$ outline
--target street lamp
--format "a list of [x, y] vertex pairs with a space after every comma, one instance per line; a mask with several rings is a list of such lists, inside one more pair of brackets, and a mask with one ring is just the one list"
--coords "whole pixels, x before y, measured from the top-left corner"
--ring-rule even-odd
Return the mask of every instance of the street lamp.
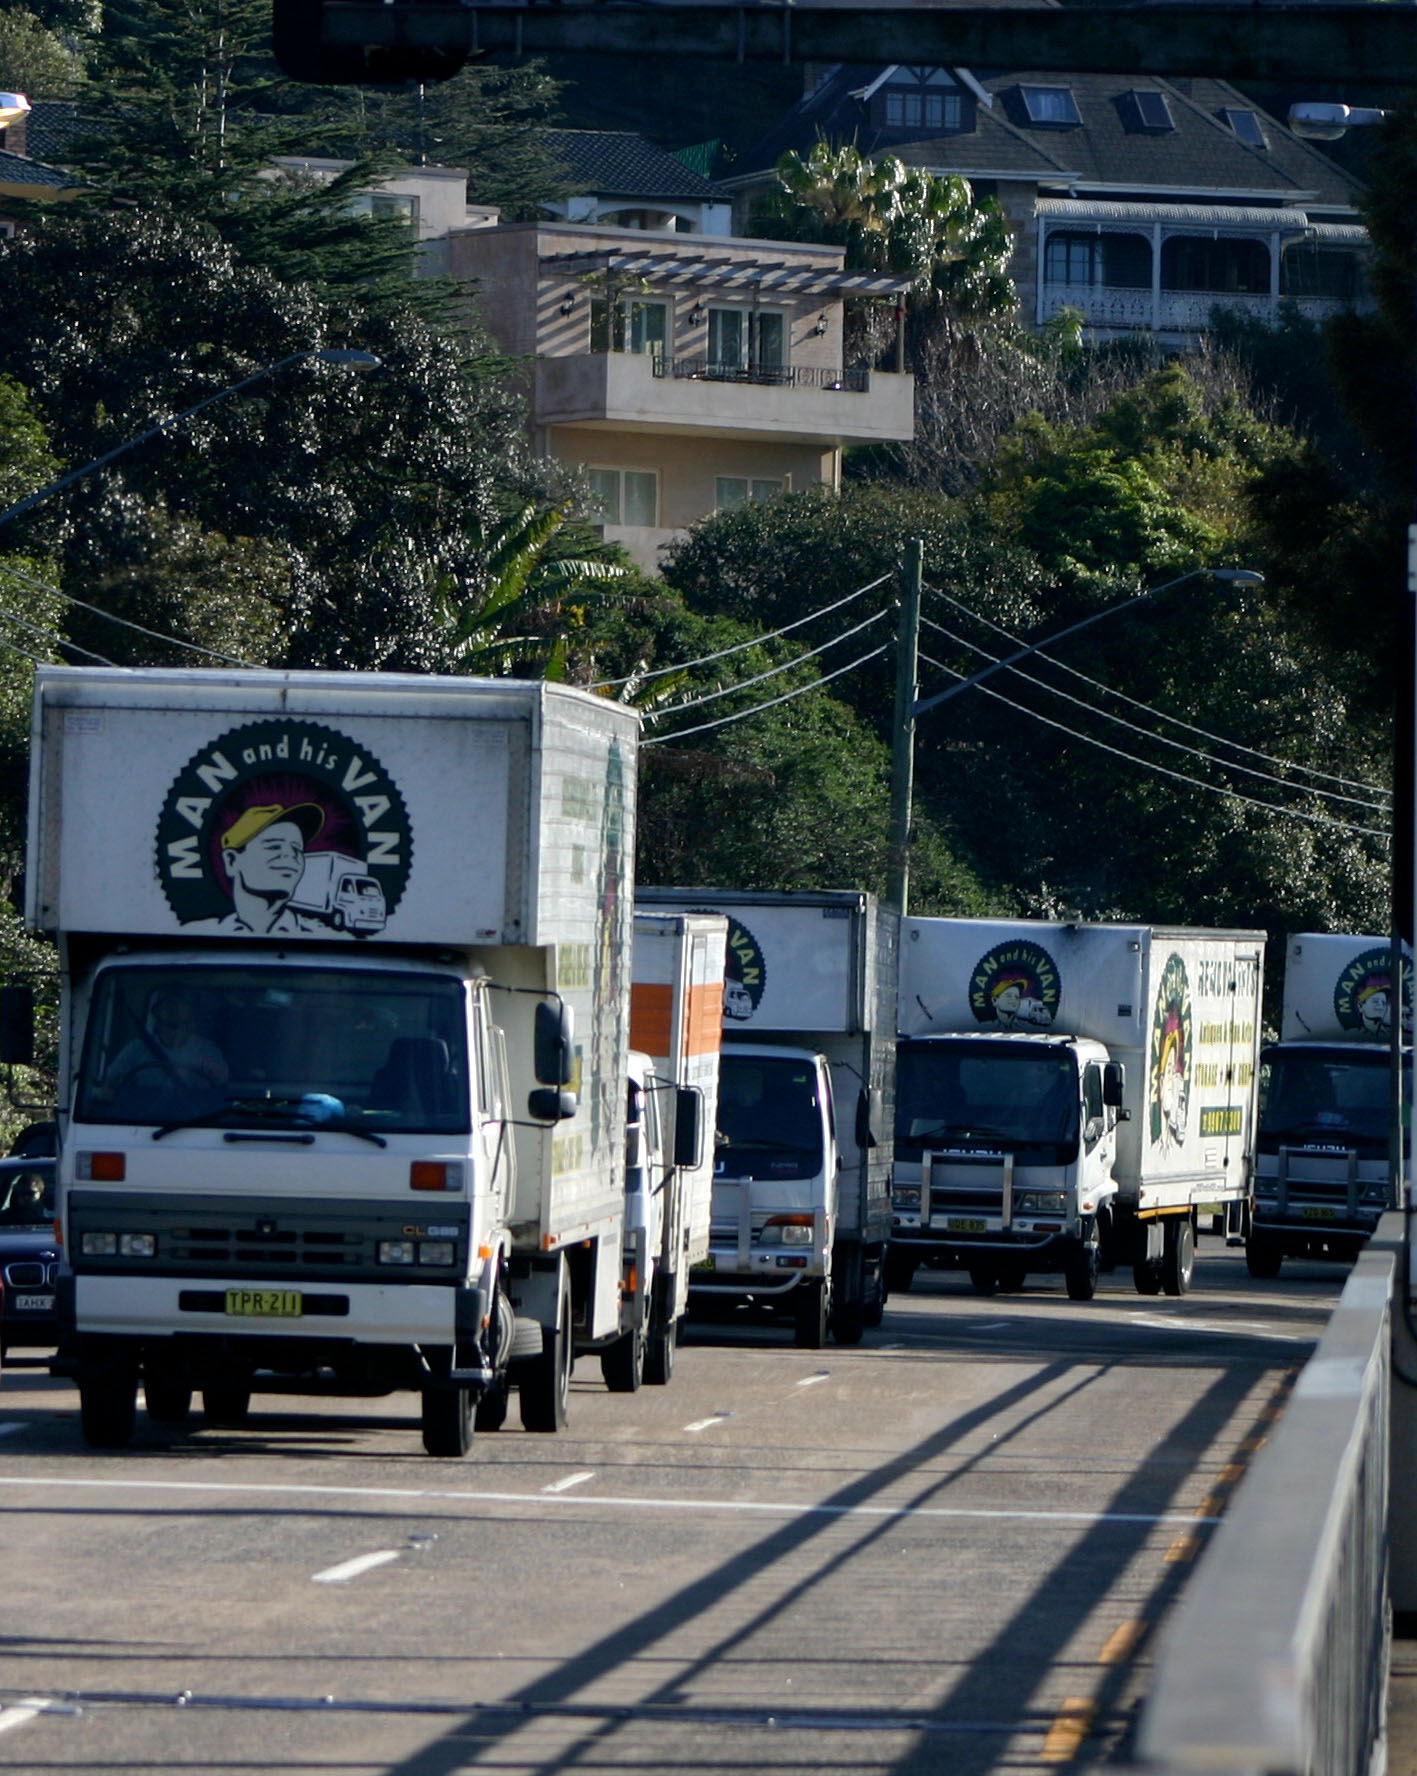
[[[904, 915], [907, 909], [910, 825], [913, 773], [914, 721], [922, 714], [976, 686], [996, 673], [1090, 626], [1202, 575], [1227, 584], [1252, 586], [1264, 584], [1264, 575], [1255, 570], [1240, 568], [1200, 568], [1140, 592], [1062, 628], [984, 666], [980, 670], [924, 700], [898, 695], [896, 731], [894, 736], [887, 900]], [[907, 595], [902, 606], [902, 632], [899, 648], [902, 660], [908, 660], [911, 679], [918, 646], [918, 580], [914, 596]], [[913, 544], [908, 561], [912, 577], [919, 574], [918, 544]]]
[[4, 524], [54, 494], [156, 436], [167, 432], [211, 405], [244, 390], [262, 379], [299, 362], [315, 359], [340, 368], [361, 371], [378, 367], [382, 361], [372, 354], [352, 348], [324, 348], [293, 353], [208, 396], [189, 407], [157, 423], [90, 462], [69, 472], [0, 512], [0, 524]]

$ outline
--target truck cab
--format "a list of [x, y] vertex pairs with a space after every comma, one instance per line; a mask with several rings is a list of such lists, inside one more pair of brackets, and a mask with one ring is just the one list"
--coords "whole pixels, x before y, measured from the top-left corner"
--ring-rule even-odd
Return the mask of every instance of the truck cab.
[[980, 1291], [1018, 1288], [1029, 1271], [1062, 1271], [1071, 1298], [1091, 1299], [1100, 1268], [1110, 1260], [1111, 1211], [1123, 1074], [1101, 1043], [1080, 1039], [1051, 1040], [1032, 1034], [985, 1034], [967, 1037], [920, 1037], [903, 1041], [897, 1050], [895, 1172], [887, 1277], [892, 1289], [908, 1288], [920, 1263], [967, 1270]]
[[702, 1299], [743, 1299], [777, 1308], [792, 1317], [798, 1345], [818, 1349], [825, 1341], [832, 1286], [832, 1248], [837, 1222], [840, 1163], [830, 1065], [822, 1054], [791, 1046], [726, 1042], [721, 1057], [709, 1256], [691, 1274], [691, 1293]]

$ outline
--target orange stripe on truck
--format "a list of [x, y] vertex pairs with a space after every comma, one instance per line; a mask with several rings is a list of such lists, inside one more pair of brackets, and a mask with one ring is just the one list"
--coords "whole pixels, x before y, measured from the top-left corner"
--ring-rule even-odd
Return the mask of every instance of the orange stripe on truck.
[[688, 993], [687, 1050], [689, 1055], [717, 1054], [721, 1047], [723, 1008], [723, 989], [720, 981], [691, 986]]
[[653, 1056], [668, 1056], [672, 1051], [673, 988], [670, 984], [648, 983], [634, 983], [631, 990], [630, 1041], [633, 1048]]

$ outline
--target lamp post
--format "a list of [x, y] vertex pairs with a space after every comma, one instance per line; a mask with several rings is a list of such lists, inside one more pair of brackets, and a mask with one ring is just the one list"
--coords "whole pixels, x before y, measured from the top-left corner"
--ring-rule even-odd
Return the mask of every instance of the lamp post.
[[[1024, 659], [1107, 618], [1203, 575], [1226, 584], [1261, 585], [1265, 576], [1255, 570], [1240, 568], [1201, 568], [1149, 588], [1072, 623], [987, 664], [978, 671], [930, 697], [909, 702], [898, 688], [893, 752], [891, 834], [887, 899], [903, 915], [907, 912], [909, 833], [913, 776], [914, 721], [921, 715]], [[897, 642], [902, 685], [913, 679], [918, 648], [919, 597], [917, 580], [913, 597], [909, 581], [902, 602], [901, 632]], [[918, 544], [912, 544], [908, 559], [914, 574], [918, 575]]]
[[382, 361], [372, 354], [352, 348], [324, 348], [293, 353], [208, 396], [189, 407], [157, 423], [86, 464], [67, 473], [0, 512], [0, 525], [19, 516], [47, 498], [157, 436], [166, 433], [211, 405], [238, 393], [265, 378], [296, 363], [315, 359], [337, 367], [359, 371], [378, 367]]

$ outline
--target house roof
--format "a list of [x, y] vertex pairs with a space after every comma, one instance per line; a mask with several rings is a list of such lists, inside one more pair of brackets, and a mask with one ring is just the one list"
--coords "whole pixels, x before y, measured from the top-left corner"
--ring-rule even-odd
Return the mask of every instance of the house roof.
[[68, 160], [76, 140], [85, 133], [91, 133], [93, 127], [83, 122], [77, 105], [70, 101], [34, 99], [26, 119], [25, 145], [27, 154], [33, 158], [63, 165]]
[[78, 181], [74, 180], [64, 171], [27, 156], [0, 149], [0, 189], [20, 196], [22, 187], [34, 192], [62, 190], [77, 185]]
[[540, 133], [540, 139], [569, 171], [574, 181], [596, 195], [671, 200], [728, 201], [727, 191], [674, 156], [634, 132], [549, 129]]
[[[1057, 190], [1103, 189], [1149, 197], [1226, 194], [1238, 201], [1273, 201], [1352, 213], [1362, 187], [1350, 175], [1224, 81], [1008, 70], [999, 72], [955, 71], [970, 127], [949, 133], [884, 128], [873, 122], [867, 94], [884, 85], [881, 66], [838, 66], [738, 163], [733, 184], [756, 183], [788, 149], [805, 154], [819, 138], [856, 145], [867, 157], [893, 153], [908, 164], [977, 179], [1014, 179]], [[1077, 124], [1042, 123], [1031, 119], [1024, 88], [1068, 88], [1077, 109]], [[1148, 127], [1134, 93], [1160, 93], [1169, 127]], [[1265, 146], [1244, 141], [1223, 114], [1228, 110], [1254, 114]]]

